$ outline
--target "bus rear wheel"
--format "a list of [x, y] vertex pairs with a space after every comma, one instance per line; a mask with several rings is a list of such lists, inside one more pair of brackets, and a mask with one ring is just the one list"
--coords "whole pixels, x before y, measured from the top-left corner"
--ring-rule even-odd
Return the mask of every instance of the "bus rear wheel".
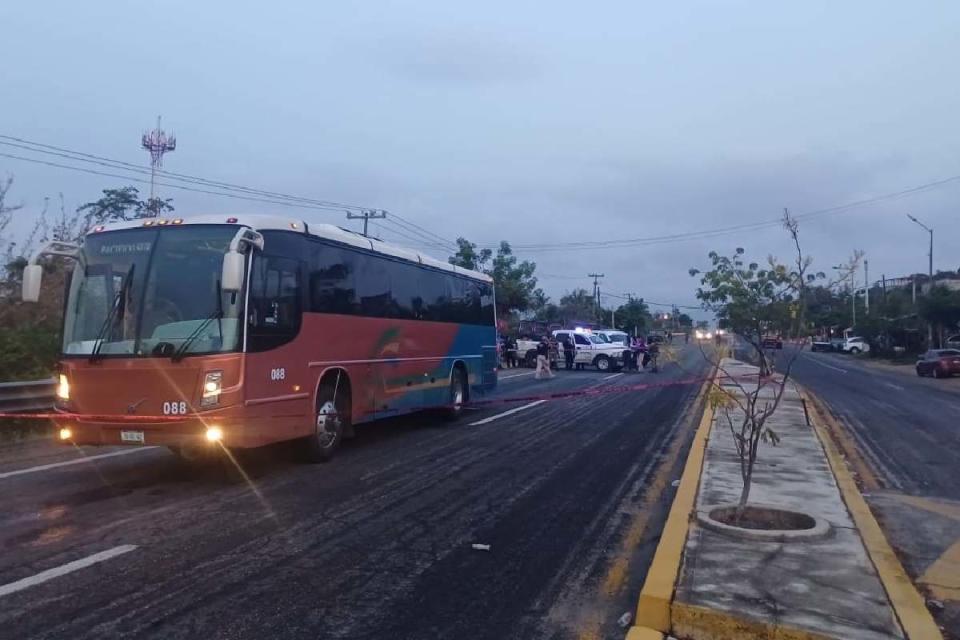
[[468, 400], [467, 381], [463, 369], [456, 365], [451, 372], [451, 375], [448, 402], [448, 406], [444, 411], [444, 415], [447, 420], [452, 421], [457, 420], [462, 414], [464, 409], [463, 405]]
[[350, 399], [349, 392], [341, 386], [338, 390], [336, 385], [324, 384], [318, 394], [313, 433], [305, 439], [305, 457], [308, 462], [326, 462], [331, 459], [342, 441], [345, 433], [349, 431], [349, 415]]

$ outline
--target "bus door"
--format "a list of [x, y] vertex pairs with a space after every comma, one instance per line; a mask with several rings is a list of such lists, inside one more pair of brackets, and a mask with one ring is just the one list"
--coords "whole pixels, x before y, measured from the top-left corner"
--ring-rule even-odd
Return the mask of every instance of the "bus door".
[[292, 258], [266, 254], [255, 254], [251, 272], [247, 318], [247, 363], [245, 377], [248, 404], [254, 408], [252, 413], [261, 419], [254, 422], [254, 428], [269, 429], [271, 437], [280, 433], [293, 437], [301, 434], [297, 431], [309, 427], [313, 410], [308, 360], [298, 346], [302, 322], [302, 299], [300, 261]]

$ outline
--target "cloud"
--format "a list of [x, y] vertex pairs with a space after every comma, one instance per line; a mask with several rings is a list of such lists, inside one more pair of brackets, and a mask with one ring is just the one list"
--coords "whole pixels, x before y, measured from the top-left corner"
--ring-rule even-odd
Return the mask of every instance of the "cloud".
[[456, 32], [422, 34], [418, 36], [390, 37], [384, 39], [370, 49], [373, 53], [370, 62], [400, 78], [414, 83], [441, 88], [460, 87], [487, 87], [499, 85], [513, 85], [533, 81], [543, 74], [543, 67], [532, 51], [517, 42], [512, 42], [496, 35], [462, 31]]

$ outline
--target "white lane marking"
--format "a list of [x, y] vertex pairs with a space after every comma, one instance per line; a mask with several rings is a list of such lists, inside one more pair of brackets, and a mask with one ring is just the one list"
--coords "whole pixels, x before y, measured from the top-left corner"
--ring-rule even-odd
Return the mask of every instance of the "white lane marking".
[[469, 424], [469, 426], [477, 426], [489, 423], [503, 417], [511, 415], [546, 402], [546, 400], [539, 400], [506, 411]]
[[533, 375], [535, 374], [535, 370], [521, 373], [514, 374], [507, 376], [498, 376], [498, 380], [501, 381], [524, 376]]
[[608, 380], [623, 375], [623, 372], [619, 372], [602, 378], [602, 380]]
[[827, 364], [815, 358], [809, 356], [805, 356], [805, 359], [811, 362], [813, 362], [821, 366], [843, 373], [847, 373], [848, 371], [844, 369]]
[[899, 391], [903, 391], [904, 387], [888, 382], [884, 382], [885, 386], [886, 386]]
[[0, 473], [0, 479], [25, 474], [43, 471], [55, 468], [80, 464], [94, 460], [126, 455], [159, 448], [155, 446], [148, 446], [129, 449], [103, 454], [73, 459], [67, 461], [42, 465]]
[[0, 585], [0, 597], [17, 592], [92, 565], [135, 550], [137, 545], [121, 545], [51, 569], [47, 570], [35, 575], [10, 583]]

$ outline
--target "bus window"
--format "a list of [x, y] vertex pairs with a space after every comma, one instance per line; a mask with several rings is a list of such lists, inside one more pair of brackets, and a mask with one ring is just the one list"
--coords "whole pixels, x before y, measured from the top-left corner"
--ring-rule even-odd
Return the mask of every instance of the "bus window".
[[252, 352], [267, 350], [281, 345], [291, 340], [299, 331], [301, 313], [299, 275], [299, 261], [293, 259], [268, 255], [256, 255], [252, 270], [248, 316], [249, 322], [248, 350]]
[[423, 314], [423, 303], [420, 291], [420, 281], [419, 274], [420, 268], [412, 264], [396, 262], [390, 262], [390, 271], [391, 293], [393, 305], [391, 317], [403, 319], [420, 319]]
[[358, 260], [356, 280], [357, 293], [360, 304], [360, 315], [383, 318], [390, 317], [392, 304], [390, 285], [390, 274], [387, 266], [387, 261], [377, 256], [358, 253], [356, 257]]
[[357, 253], [321, 243], [311, 243], [309, 286], [310, 290], [310, 310], [319, 313], [344, 314], [355, 314], [357, 310], [357, 302], [355, 282], [355, 268]]
[[444, 322], [448, 319], [449, 296], [446, 283], [447, 276], [441, 272], [427, 269], [421, 271], [419, 279], [420, 283], [419, 289], [423, 302], [423, 319], [431, 321]]

